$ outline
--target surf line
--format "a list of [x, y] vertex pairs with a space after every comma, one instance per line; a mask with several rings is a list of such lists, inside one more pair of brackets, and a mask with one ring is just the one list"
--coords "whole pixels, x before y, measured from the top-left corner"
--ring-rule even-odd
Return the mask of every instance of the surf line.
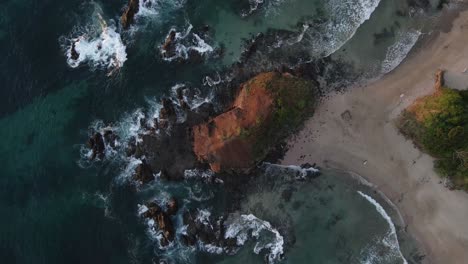
[[390, 228], [390, 235], [394, 238], [395, 242], [394, 246], [397, 249], [400, 256], [403, 261], [403, 264], [407, 264], [407, 262], [402, 253], [400, 249], [395, 226], [389, 215], [388, 215], [384, 209], [376, 200], [360, 191], [357, 191], [359, 195], [363, 197], [372, 204], [373, 204], [376, 209], [379, 213], [387, 222]]

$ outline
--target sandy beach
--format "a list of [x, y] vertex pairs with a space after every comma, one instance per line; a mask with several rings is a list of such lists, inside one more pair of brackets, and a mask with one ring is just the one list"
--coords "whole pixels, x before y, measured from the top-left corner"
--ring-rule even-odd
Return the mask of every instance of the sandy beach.
[[467, 263], [468, 259], [468, 194], [462, 191], [451, 191], [444, 186], [441, 179], [433, 170], [433, 159], [415, 148], [412, 143], [401, 135], [395, 127], [394, 121], [401, 111], [419, 97], [433, 92], [435, 71], [439, 68], [461, 73], [468, 67], [468, 11], [464, 11], [454, 20], [451, 28], [448, 32], [435, 35], [423, 44], [414, 52], [394, 71], [364, 87], [356, 87], [346, 92], [332, 95], [321, 103], [313, 117], [306, 122], [304, 128], [288, 142], [290, 147], [283, 160], [283, 164], [317, 163], [319, 166], [339, 169], [357, 173], [375, 185], [397, 206], [408, 228], [408, 232], [416, 239], [426, 257], [423, 263], [446, 263], [450, 264]]

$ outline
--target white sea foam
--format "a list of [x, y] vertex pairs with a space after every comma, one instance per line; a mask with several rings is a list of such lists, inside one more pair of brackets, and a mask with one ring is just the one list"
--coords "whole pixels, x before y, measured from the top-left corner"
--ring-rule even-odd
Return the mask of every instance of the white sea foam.
[[138, 205], [138, 215], [141, 215], [148, 211], [149, 209], [146, 205], [142, 205], [138, 204], [137, 207]]
[[209, 210], [205, 209], [197, 209], [197, 212], [196, 221], [205, 225], [211, 225], [210, 222], [211, 212]]
[[199, 248], [203, 251], [207, 252], [211, 254], [218, 254], [218, 255], [223, 253], [224, 252], [224, 248], [215, 245], [209, 244], [205, 244], [199, 241], [197, 243]]
[[208, 86], [210, 87], [215, 86], [219, 84], [223, 81], [219, 73], [220, 72], [216, 72], [217, 76], [216, 80], [209, 76], [205, 76], [202, 80], [202, 82], [204, 86]]
[[132, 178], [135, 173], [135, 171], [138, 166], [138, 165], [142, 164], [142, 161], [143, 160], [132, 157], [130, 157], [127, 162], [125, 169], [121, 172], [117, 178], [117, 181], [122, 183], [127, 182]]
[[380, 242], [385, 246], [391, 250], [386, 256], [382, 256], [376, 257], [376, 254], [373, 254], [372, 246], [369, 253], [365, 258], [362, 263], [367, 264], [375, 263], [376, 264], [381, 262], [381, 258], [392, 258], [396, 256], [399, 260], [403, 262], [403, 264], [407, 264], [407, 262], [400, 250], [398, 239], [395, 226], [392, 220], [385, 210], [376, 200], [360, 191], [357, 191], [359, 195], [360, 195], [373, 205], [377, 211], [386, 221], [388, 223], [389, 229], [386, 236]]
[[198, 34], [192, 33], [193, 25], [189, 24], [186, 30], [182, 32], [179, 32], [174, 28], [171, 29], [166, 37], [167, 40], [172, 31], [176, 32], [174, 40], [174, 54], [171, 56], [167, 55], [167, 51], [163, 49], [161, 44], [160, 48], [160, 52], [162, 56], [165, 61], [173, 61], [177, 59], [187, 60], [191, 51], [195, 51], [201, 55], [204, 56], [214, 51], [214, 48], [205, 42]]
[[204, 180], [208, 181], [212, 179], [215, 175], [214, 171], [208, 170], [194, 169], [184, 170], [184, 178], [187, 179], [191, 179], [195, 178]]
[[153, 17], [158, 15], [163, 11], [162, 7], [166, 8], [164, 11], [172, 10], [177, 9], [183, 7], [186, 1], [187, 0], [140, 0], [139, 3], [139, 9], [137, 14], [136, 15], [137, 19], [139, 17]]
[[[75, 68], [84, 63], [88, 63], [91, 68], [103, 68], [109, 70], [109, 75], [123, 66], [127, 58], [126, 47], [123, 43], [120, 34], [116, 32], [115, 26], [111, 25], [109, 27], [99, 13], [98, 14], [99, 27], [95, 25], [92, 25], [86, 28], [78, 37], [74, 37], [69, 40], [69, 44], [66, 48], [67, 63], [70, 67]], [[72, 45], [75, 44], [75, 49], [78, 54], [78, 59], [72, 59]]]
[[386, 57], [382, 64], [381, 72], [384, 74], [390, 72], [398, 66], [403, 61], [414, 46], [418, 40], [422, 32], [415, 30], [410, 30], [402, 34], [401, 31], [397, 36], [398, 41], [391, 46], [387, 50]]
[[255, 13], [261, 6], [264, 11], [265, 16], [271, 15], [271, 11], [274, 7], [278, 7], [282, 2], [283, 4], [284, 0], [248, 0], [249, 2], [249, 10], [246, 10], [240, 13], [242, 17], [246, 17], [251, 15]]
[[308, 176], [313, 175], [320, 173], [320, 170], [316, 168], [312, 167], [308, 168], [303, 168], [299, 166], [295, 165], [282, 165], [265, 162], [264, 165], [266, 165], [266, 173], [271, 173], [270, 169], [276, 169], [282, 171], [288, 172], [289, 173], [284, 173], [281, 175], [285, 177], [294, 176], [294, 179], [299, 180], [303, 180], [307, 178]]
[[[284, 239], [276, 229], [272, 227], [269, 222], [262, 220], [251, 214], [246, 215], [241, 215], [232, 219], [227, 218], [226, 223], [229, 223], [226, 229], [225, 238], [237, 238], [237, 245], [241, 246], [247, 241], [249, 234], [258, 241], [257, 242], [254, 247], [254, 253], [259, 254], [264, 249], [268, 250], [268, 263], [274, 263], [280, 260], [283, 252]], [[267, 239], [266, 235], [270, 234]]]
[[299, 40], [303, 42], [307, 39], [306, 45], [310, 46], [313, 50], [311, 52], [313, 57], [325, 57], [333, 53], [339, 49], [349, 40], [353, 37], [360, 26], [371, 17], [372, 14], [378, 6], [381, 0], [350, 0], [346, 1], [338, 0], [329, 0], [325, 5], [325, 10], [330, 17], [327, 21], [320, 25], [316, 25], [312, 28], [305, 28], [303, 34], [287, 42], [294, 44]]
[[259, 5], [263, 4], [264, 2], [264, 0], [248, 0], [249, 2], [250, 7], [249, 11], [241, 13], [241, 16], [245, 17], [250, 15], [258, 9]]

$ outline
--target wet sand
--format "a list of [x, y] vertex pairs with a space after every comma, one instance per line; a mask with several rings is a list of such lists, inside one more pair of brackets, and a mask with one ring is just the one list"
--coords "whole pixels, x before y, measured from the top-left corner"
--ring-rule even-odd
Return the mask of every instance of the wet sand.
[[395, 118], [417, 98], [434, 92], [434, 74], [439, 68], [461, 73], [468, 67], [468, 11], [464, 11], [454, 20], [451, 29], [445, 33], [435, 34], [412, 54], [394, 71], [364, 87], [356, 87], [346, 92], [332, 95], [320, 104], [313, 117], [306, 122], [302, 130], [290, 139], [289, 149], [284, 158], [283, 164], [317, 163], [319, 166], [339, 169], [357, 173], [372, 183], [390, 199], [398, 208], [407, 226], [407, 230], [418, 242], [426, 257], [423, 263], [468, 263], [468, 194], [462, 191], [451, 191], [445, 187], [441, 179], [433, 170], [433, 159], [415, 148], [413, 144], [399, 133], [394, 124]]

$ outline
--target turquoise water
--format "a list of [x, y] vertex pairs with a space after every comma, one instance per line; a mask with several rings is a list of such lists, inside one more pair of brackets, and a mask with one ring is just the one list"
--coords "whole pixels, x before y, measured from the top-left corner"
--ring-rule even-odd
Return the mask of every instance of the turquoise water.
[[[427, 16], [436, 12], [435, 8], [413, 13], [405, 0], [357, 1], [339, 1], [267, 0], [254, 11], [248, 1], [189, 1], [177, 0], [151, 1], [153, 6], [142, 9], [135, 25], [126, 33], [116, 23], [126, 1], [105, 1], [7, 0], [0, 3], [0, 136], [0, 207], [3, 213], [0, 219], [0, 256], [3, 263], [149, 263], [162, 257], [176, 263], [239, 263], [262, 263], [265, 253], [253, 254], [255, 239], [251, 239], [233, 256], [206, 254], [203, 250], [179, 246], [166, 250], [159, 250], [144, 221], [138, 215], [138, 205], [154, 198], [163, 199], [171, 194], [182, 198], [185, 208], [208, 208], [213, 215], [221, 215], [233, 200], [225, 185], [211, 185], [195, 179], [180, 183], [157, 182], [138, 191], [124, 180], [131, 171], [130, 161], [116, 155], [103, 162], [86, 163], [82, 150], [90, 129], [99, 120], [114, 123], [123, 139], [132, 134], [135, 110], [141, 108], [144, 113], [156, 111], [158, 98], [170, 94], [172, 85], [182, 83], [196, 89], [201, 101], [214, 91], [223, 92], [225, 82], [214, 86], [202, 85], [206, 75], [216, 77], [240, 58], [244, 43], [259, 33], [275, 37], [269, 46], [259, 48], [248, 63], [248, 71], [277, 68], [280, 64], [294, 64], [330, 55], [333, 59], [345, 63], [354, 77], [366, 72], [373, 77], [387, 71], [398, 64], [417, 39], [418, 34], [431, 30], [424, 27]], [[270, 188], [251, 188], [236, 207], [240, 214], [251, 214], [270, 223], [285, 239], [283, 263], [365, 263], [365, 255], [371, 251], [369, 244], [385, 235], [389, 227], [373, 206], [356, 191], [373, 192], [325, 171], [322, 177], [307, 183], [280, 183]], [[182, 42], [186, 48], [201, 47], [193, 33], [197, 34], [214, 50], [223, 50], [223, 56], [207, 51], [202, 62], [180, 63], [161, 60], [158, 48], [172, 27], [183, 34], [191, 24], [193, 28]], [[90, 55], [76, 66], [66, 61], [70, 40], [82, 37], [84, 44], [106, 39], [103, 50], [91, 45], [81, 52]], [[295, 189], [289, 202], [282, 201], [278, 193], [289, 186]], [[332, 73], [324, 73], [323, 78], [330, 82], [340, 82]], [[264, 177], [260, 176], [249, 185], [257, 186]], [[381, 254], [387, 256], [395, 252], [382, 248]], [[204, 24], [210, 27], [209, 33], [201, 34]], [[334, 219], [340, 219], [332, 227], [328, 223]], [[282, 29], [292, 32], [274, 35]], [[411, 259], [412, 249], [405, 253]]]

